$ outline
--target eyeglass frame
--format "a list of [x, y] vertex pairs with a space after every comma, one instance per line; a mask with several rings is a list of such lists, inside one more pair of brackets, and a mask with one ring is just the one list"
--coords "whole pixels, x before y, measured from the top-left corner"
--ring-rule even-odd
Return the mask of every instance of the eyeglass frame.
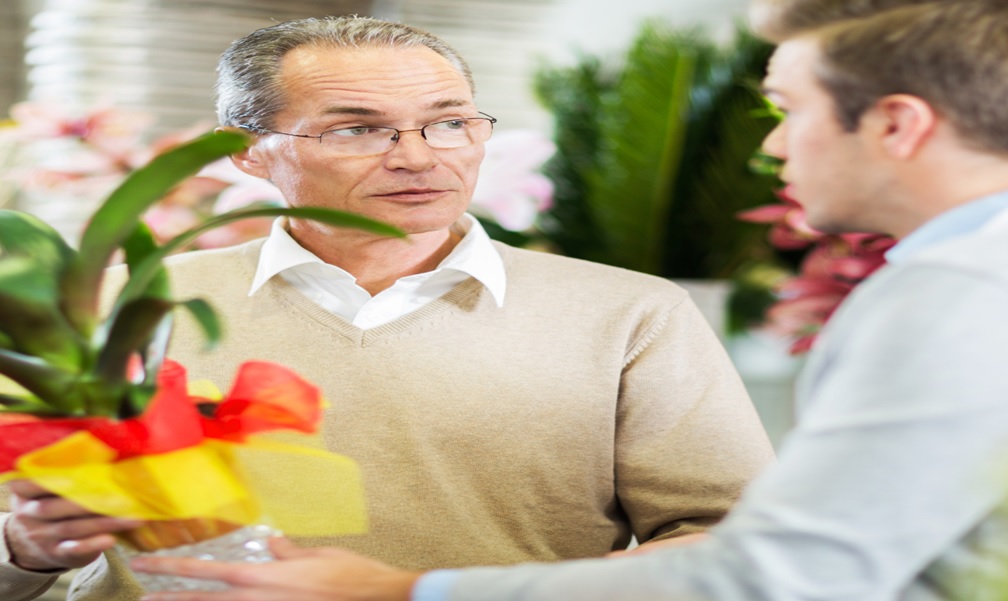
[[[443, 149], [463, 148], [473, 144], [468, 144], [460, 146], [439, 148], [430, 145], [424, 130], [428, 127], [453, 121], [484, 120], [490, 122], [492, 136], [494, 124], [498, 123], [498, 119], [482, 111], [477, 111], [480, 116], [450, 119], [429, 123], [420, 128], [402, 130], [397, 128], [386, 126], [374, 126], [375, 129], [389, 130], [395, 132], [391, 139], [395, 142], [386, 150], [379, 153], [360, 155], [343, 155], [349, 157], [380, 156], [392, 151], [396, 146], [401, 138], [401, 133], [417, 131], [431, 149]], [[324, 131], [317, 135], [299, 134], [277, 131], [256, 126], [241, 124], [239, 128], [258, 133], [268, 133], [302, 138], [317, 139], [321, 145], [323, 136], [332, 132], [352, 129], [356, 129], [363, 126], [337, 128]]]

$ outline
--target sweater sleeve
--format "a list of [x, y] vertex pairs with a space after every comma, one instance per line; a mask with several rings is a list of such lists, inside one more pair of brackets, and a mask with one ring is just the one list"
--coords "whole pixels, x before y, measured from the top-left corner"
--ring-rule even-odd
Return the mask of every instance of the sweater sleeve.
[[702, 531], [720, 520], [739, 497], [743, 489], [773, 458], [772, 448], [752, 403], [725, 350], [691, 299], [684, 297], [679, 303], [643, 322], [625, 357], [618, 408], [615, 453], [617, 495], [639, 542]]
[[[26, 601], [37, 598], [52, 586], [58, 578], [58, 574], [30, 572], [19, 568], [10, 562], [10, 555], [5, 536], [0, 536], [0, 599], [7, 601]], [[6, 532], [6, 524], [10, 514], [0, 512], [0, 533]]]

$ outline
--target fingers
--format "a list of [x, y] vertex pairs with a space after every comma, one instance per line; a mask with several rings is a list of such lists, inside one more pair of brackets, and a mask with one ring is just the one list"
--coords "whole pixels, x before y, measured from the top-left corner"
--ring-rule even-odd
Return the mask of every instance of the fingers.
[[81, 567], [93, 561], [100, 553], [113, 547], [117, 541], [108, 532], [117, 526], [103, 526], [110, 518], [48, 522], [39, 522], [13, 515], [6, 525], [6, 536], [13, 563], [26, 570], [41, 571]]
[[307, 557], [319, 554], [318, 550], [310, 549], [304, 549], [296, 545], [288, 539], [284, 537], [273, 537], [268, 542], [271, 553], [278, 559], [291, 559], [301, 557]]
[[241, 568], [248, 567], [248, 564], [236, 564], [187, 558], [161, 557], [141, 557], [132, 559], [129, 566], [136, 571], [158, 574], [168, 574], [192, 578], [217, 580], [231, 584], [235, 584], [240, 578]]
[[56, 521], [97, 515], [66, 499], [50, 495], [25, 498], [15, 494], [11, 499], [11, 506], [12, 512], [41, 521]]
[[23, 569], [41, 571], [81, 567], [96, 559], [100, 553], [113, 547], [117, 543], [111, 533], [137, 527], [140, 522], [97, 515], [65, 499], [55, 496], [31, 482], [20, 480], [11, 482], [11, 515], [6, 524], [5, 533], [13, 562]]
[[53, 494], [47, 490], [31, 481], [19, 479], [8, 481], [7, 487], [13, 494], [24, 499], [31, 499], [40, 497], [53, 496]]
[[113, 536], [106, 534], [96, 536], [74, 540], [63, 540], [55, 544], [52, 551], [47, 552], [47, 559], [61, 567], [72, 568], [85, 566], [95, 560], [101, 553], [114, 547], [117, 541]]

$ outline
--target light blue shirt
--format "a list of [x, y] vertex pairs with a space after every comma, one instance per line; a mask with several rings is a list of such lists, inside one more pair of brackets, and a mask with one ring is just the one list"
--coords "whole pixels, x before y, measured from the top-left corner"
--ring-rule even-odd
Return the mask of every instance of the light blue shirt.
[[[821, 401], [804, 420], [802, 441], [790, 441], [798, 456], [786, 449], [773, 473], [753, 483], [743, 510], [732, 512], [721, 527], [725, 544], [700, 544], [682, 552], [656, 553], [632, 559], [588, 561], [554, 566], [529, 566], [507, 570], [441, 570], [423, 575], [413, 588], [411, 601], [447, 601], [459, 585], [479, 599], [553, 599], [560, 590], [580, 599], [693, 599], [696, 592], [706, 599], [869, 599], [918, 599], [931, 593], [915, 581], [901, 594], [880, 586], [915, 577], [912, 571], [922, 569], [907, 557], [927, 557], [925, 545], [944, 545], [970, 527], [966, 517], [984, 512], [982, 494], [953, 486], [941, 511], [909, 518], [910, 508], [877, 502], [900, 477], [906, 490], [929, 489], [928, 474], [920, 465], [932, 465], [937, 474], [950, 465], [972, 466], [1001, 438], [1007, 410], [996, 414], [984, 412], [1003, 404], [1003, 393], [982, 382], [960, 382], [949, 390], [927, 389], [934, 396], [906, 398], [907, 406], [886, 407], [891, 382], [880, 381], [861, 398], [850, 396], [851, 386], [828, 386], [811, 394]], [[938, 244], [975, 233], [999, 215], [1008, 216], [1007, 192], [981, 198], [935, 217], [904, 238], [886, 254], [890, 263], [901, 264]], [[914, 452], [905, 453], [906, 470], [873, 470], [872, 464], [885, 465], [886, 452], [894, 447], [886, 429], [894, 430]], [[949, 567], [963, 560], [970, 567], [970, 546], [987, 531], [981, 528], [940, 558]], [[908, 289], [943, 291], [955, 298], [946, 280], [939, 285], [924, 271]], [[862, 429], [868, 433], [859, 443], [839, 436], [851, 419], [869, 419]], [[931, 411], [940, 430], [949, 431], [950, 450], [927, 438]], [[973, 364], [999, 356], [988, 348], [972, 348], [958, 360]], [[878, 523], [845, 520], [851, 507], [876, 506], [870, 514]], [[845, 322], [840, 330], [870, 337], [873, 322], [865, 323], [855, 311], [857, 327]], [[903, 359], [889, 352], [880, 357], [865, 357], [862, 363], [870, 366], [894, 360], [894, 369]], [[942, 355], [932, 372], [957, 372], [955, 362]], [[807, 521], [815, 516], [834, 518], [849, 527], [831, 530], [829, 520]], [[830, 463], [831, 454], [846, 458], [854, 467]], [[898, 303], [904, 300], [889, 294], [871, 302]], [[780, 509], [785, 511], [793, 531], [779, 525]], [[838, 473], [824, 477], [822, 465], [838, 465]], [[764, 579], [754, 578], [752, 563], [758, 559]], [[903, 429], [911, 414], [923, 424]], [[1004, 340], [1002, 320], [992, 337]], [[817, 546], [817, 538], [835, 541], [832, 546]], [[809, 490], [799, 490], [803, 481], [816, 482]], [[938, 346], [955, 355], [956, 344]], [[902, 306], [883, 315], [897, 315], [906, 311]], [[911, 523], [905, 532], [898, 527], [900, 520]], [[744, 540], [729, 533], [745, 529]], [[799, 560], [804, 569], [788, 571]], [[851, 457], [851, 451], [861, 449], [862, 457]], [[762, 588], [778, 582], [778, 591]], [[843, 400], [830, 397], [836, 389]], [[843, 478], [845, 469], [856, 477]], [[907, 539], [893, 541], [900, 532]], [[801, 515], [802, 504], [811, 513]], [[922, 368], [911, 377], [929, 372]], [[791, 504], [799, 511], [786, 513]]]
[[959, 206], [940, 214], [909, 234], [886, 253], [886, 258], [889, 263], [901, 263], [918, 252], [941, 242], [972, 233], [981, 227], [996, 214], [1008, 208], [1008, 191], [983, 197]]

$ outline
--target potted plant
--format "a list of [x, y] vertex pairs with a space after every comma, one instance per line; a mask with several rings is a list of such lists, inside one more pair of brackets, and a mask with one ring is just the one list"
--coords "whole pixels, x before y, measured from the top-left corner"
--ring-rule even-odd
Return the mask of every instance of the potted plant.
[[551, 245], [564, 254], [684, 281], [729, 279], [747, 266], [771, 254], [759, 230], [735, 218], [739, 211], [773, 201], [775, 183], [750, 169], [749, 161], [774, 123], [754, 116], [765, 107], [758, 90], [772, 47], [741, 31], [723, 48], [699, 31], [679, 31], [657, 21], [646, 22], [620, 64], [612, 66], [597, 57], [584, 56], [573, 67], [544, 67], [535, 75], [536, 94], [553, 115], [557, 153], [544, 169], [555, 185], [552, 208], [541, 218], [541, 231]]
[[[220, 535], [254, 523], [271, 499], [257, 498], [251, 484], [241, 481], [240, 453], [257, 444], [254, 434], [273, 429], [313, 430], [322, 401], [318, 390], [283, 367], [259, 362], [241, 367], [230, 392], [224, 397], [188, 390], [184, 368], [165, 357], [173, 309], [190, 310], [211, 344], [220, 337], [220, 327], [212, 307], [200, 299], [174, 300], [162, 259], [210, 228], [247, 218], [281, 216], [308, 219], [400, 237], [398, 229], [355, 215], [326, 209], [254, 206], [222, 214], [159, 245], [140, 217], [144, 210], [205, 164], [245, 148], [245, 135], [222, 132], [208, 134], [156, 156], [149, 164], [131, 173], [94, 213], [81, 238], [79, 250], [72, 249], [54, 229], [32, 215], [0, 209], [0, 374], [6, 378], [0, 397], [0, 479], [27, 478], [96, 512], [148, 520], [147, 525], [123, 538], [139, 549], [153, 549]], [[122, 250], [130, 275], [107, 313], [98, 306], [104, 269], [118, 250]], [[358, 477], [345, 458], [273, 445], [264, 453], [301, 453], [320, 461], [331, 461], [337, 471], [352, 480]], [[347, 502], [357, 512], [336, 530], [359, 531], [363, 524], [361, 495], [351, 492]]]

